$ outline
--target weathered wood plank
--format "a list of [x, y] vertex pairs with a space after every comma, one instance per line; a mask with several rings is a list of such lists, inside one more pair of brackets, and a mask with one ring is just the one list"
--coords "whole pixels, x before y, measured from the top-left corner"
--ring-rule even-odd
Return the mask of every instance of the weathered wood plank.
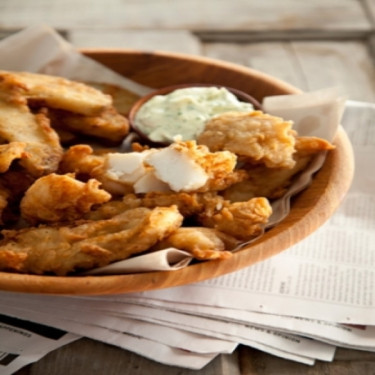
[[293, 43], [294, 49], [308, 85], [309, 89], [313, 90], [329, 86], [338, 86], [343, 88], [344, 92], [348, 95], [350, 99], [375, 102], [375, 66], [366, 44], [360, 41], [354, 42], [328, 42], [311, 42], [307, 43], [299, 42]]
[[375, 25], [375, 1], [373, 0], [361, 0], [365, 13], [367, 16], [374, 29]]
[[93, 30], [74, 30], [69, 33], [68, 39], [73, 45], [80, 48], [87, 47], [124, 48], [148, 50], [159, 50], [197, 54], [201, 54], [201, 47], [199, 39], [189, 32], [184, 30], [137, 30], [100, 30], [95, 29]]
[[311, 1], [289, 0], [268, 0], [264, 1], [252, 0], [238, 0], [234, 1], [218, 0], [177, 0], [173, 1], [165, 0], [129, 0], [125, 2], [121, 0], [86, 0], [82, 1], [70, 0], [36, 0], [32, 1], [22, 0], [1, 0], [0, 5], [1, 23], [2, 27], [24, 27], [30, 24], [31, 19], [33, 23], [46, 23], [54, 27], [85, 28], [102, 27], [116, 28], [157, 29], [222, 30], [286, 30], [290, 29], [363, 30], [370, 30], [371, 26], [359, 1], [360, 0], [317, 0]]
[[167, 375], [240, 375], [237, 354], [229, 355], [220, 355], [199, 371], [186, 369], [164, 365], [147, 359], [128, 351], [92, 340], [84, 338], [50, 353], [38, 362], [23, 369], [13, 375], [38, 375], [42, 374], [55, 375], [80, 375], [84, 374], [99, 375], [105, 374], [108, 375], [135, 375], [140, 374]]
[[[375, 352], [365, 358], [360, 357], [362, 352], [344, 349], [338, 349], [338, 354], [333, 362], [323, 362], [317, 361], [314, 366], [309, 366], [298, 363], [292, 362], [266, 354], [257, 350], [245, 347], [239, 347], [240, 359], [241, 375], [298, 375], [302, 374], [307, 375], [349, 375], [356, 374], [361, 375], [374, 374], [375, 356]], [[358, 359], [354, 356], [358, 354]], [[349, 358], [346, 356], [350, 354]]]
[[310, 42], [276, 42], [241, 44], [209, 43], [204, 44], [204, 55], [211, 57], [236, 62], [265, 72], [290, 83], [304, 90], [313, 90], [335, 86], [341, 87], [351, 100], [360, 100], [373, 102], [375, 98], [375, 66], [367, 45], [360, 41], [337, 42], [329, 41], [312, 41]]

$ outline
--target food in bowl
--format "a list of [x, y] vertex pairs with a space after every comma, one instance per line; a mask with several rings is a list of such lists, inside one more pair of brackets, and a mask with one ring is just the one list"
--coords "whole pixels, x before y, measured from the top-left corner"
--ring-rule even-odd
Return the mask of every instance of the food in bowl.
[[[133, 142], [131, 152], [124, 154], [115, 148], [98, 148], [97, 140], [109, 141], [116, 147], [129, 131], [128, 120], [115, 109], [111, 97], [83, 84], [55, 77], [25, 73], [0, 72], [0, 134], [4, 141], [1, 163], [0, 189], [3, 229], [0, 244], [0, 270], [24, 273], [69, 275], [133, 256], [171, 246], [187, 251], [198, 260], [228, 259], [233, 249], [261, 233], [272, 212], [270, 201], [284, 193], [295, 175], [305, 168], [315, 154], [334, 148], [329, 142], [312, 137], [299, 137], [293, 129], [291, 122], [255, 110], [225, 112], [210, 118], [195, 139], [182, 140], [177, 138], [168, 146], [156, 147], [147, 143]], [[14, 131], [12, 121], [15, 117], [19, 126], [27, 128], [27, 133]], [[69, 144], [62, 145], [64, 132], [73, 134]], [[220, 133], [224, 138], [211, 144], [211, 140]], [[50, 90], [43, 90], [47, 81]], [[72, 127], [71, 117], [77, 120]]]

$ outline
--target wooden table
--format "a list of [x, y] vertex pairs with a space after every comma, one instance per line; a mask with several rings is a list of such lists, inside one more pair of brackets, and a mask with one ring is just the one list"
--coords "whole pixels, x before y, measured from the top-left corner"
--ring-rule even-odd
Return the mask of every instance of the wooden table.
[[[0, 38], [33, 24], [45, 23], [57, 29], [76, 47], [121, 47], [151, 50], [156, 49], [189, 53], [227, 60], [255, 68], [282, 79], [304, 90], [313, 90], [330, 86], [340, 86], [350, 99], [375, 102], [375, 0], [316, 0], [312, 1], [290, 0], [234, 0], [230, 1], [212, 0], [147, 0], [142, 1], [130, 0], [48, 0], [0, 0]], [[87, 339], [82, 339], [49, 354], [40, 361], [17, 372], [17, 375], [62, 374], [148, 374], [179, 375], [198, 374], [203, 375], [216, 374], [246, 375], [255, 374], [374, 374], [375, 354], [338, 348], [334, 363], [319, 362], [311, 367], [274, 357], [251, 348], [241, 346], [231, 355], [221, 355], [199, 372], [162, 365], [121, 349]]]

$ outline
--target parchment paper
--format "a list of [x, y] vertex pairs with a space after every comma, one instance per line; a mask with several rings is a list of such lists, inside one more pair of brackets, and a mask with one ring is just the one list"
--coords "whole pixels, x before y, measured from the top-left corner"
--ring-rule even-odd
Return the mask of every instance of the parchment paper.
[[[61, 37], [57, 32], [45, 25], [41, 25], [28, 28], [1, 41], [0, 46], [0, 70], [25, 71], [62, 76], [69, 79], [114, 84], [125, 88], [139, 95], [146, 95], [151, 89], [119, 75], [106, 67], [83, 55]], [[294, 127], [300, 136], [317, 136], [331, 141], [337, 131], [344, 108], [345, 100], [336, 89], [328, 89], [309, 93], [268, 97], [264, 99], [263, 106], [265, 112], [294, 121]], [[188, 252], [170, 248], [164, 250], [132, 258], [90, 271], [84, 274], [113, 274], [168, 270], [177, 270], [188, 265], [192, 259]], [[288, 215], [290, 208], [290, 197], [308, 186], [314, 173], [324, 164], [325, 153], [318, 155], [310, 167], [301, 174], [284, 197], [273, 203], [273, 214], [266, 228], [275, 225]]]

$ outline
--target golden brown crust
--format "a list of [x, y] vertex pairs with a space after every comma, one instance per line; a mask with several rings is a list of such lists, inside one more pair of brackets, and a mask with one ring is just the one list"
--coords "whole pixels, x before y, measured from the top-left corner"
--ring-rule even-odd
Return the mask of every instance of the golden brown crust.
[[128, 258], [134, 254], [140, 253], [150, 248], [158, 241], [169, 235], [181, 225], [182, 217], [175, 206], [167, 208], [156, 208], [152, 210], [145, 208], [138, 208], [127, 211], [108, 220], [89, 221], [76, 226], [63, 226], [59, 227], [45, 226], [14, 231], [3, 231], [4, 238], [0, 243], [0, 270], [11, 270], [19, 272], [40, 274], [51, 273], [58, 275], [65, 275], [77, 270], [85, 270], [106, 265], [114, 261]]

